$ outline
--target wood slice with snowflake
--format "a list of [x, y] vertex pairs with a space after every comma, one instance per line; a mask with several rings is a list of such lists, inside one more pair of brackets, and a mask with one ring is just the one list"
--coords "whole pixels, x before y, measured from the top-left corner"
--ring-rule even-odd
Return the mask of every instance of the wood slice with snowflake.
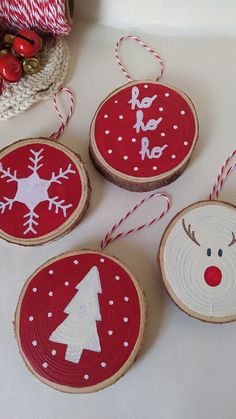
[[182, 92], [174, 88], [151, 81], [136, 81], [127, 84], [110, 94], [99, 107], [92, 122], [90, 132], [90, 155], [97, 168], [111, 181], [121, 187], [134, 191], [145, 191], [152, 190], [170, 183], [179, 177], [186, 167], [189, 161], [198, 137], [198, 125], [197, 116], [193, 105], [189, 98]]
[[226, 202], [212, 200], [194, 203], [177, 214], [170, 223], [163, 236], [160, 246], [158, 257], [165, 286], [170, 296], [179, 307], [188, 314], [201, 320], [214, 323], [223, 323], [236, 320], [236, 269], [235, 265], [236, 255], [236, 207]]
[[98, 391], [112, 384], [126, 373], [134, 361], [141, 345], [145, 323], [145, 306], [143, 294], [139, 285], [127, 268], [115, 258], [96, 251], [79, 251], [65, 254], [50, 260], [36, 271], [27, 281], [20, 296], [15, 317], [15, 330], [20, 352], [29, 370], [41, 381], [60, 391], [75, 393], [86, 393]]
[[63, 145], [43, 138], [21, 140], [0, 151], [0, 237], [10, 242], [26, 246], [42, 244], [54, 240], [69, 231], [79, 223], [89, 204], [90, 194], [90, 186], [86, 170], [80, 157]]

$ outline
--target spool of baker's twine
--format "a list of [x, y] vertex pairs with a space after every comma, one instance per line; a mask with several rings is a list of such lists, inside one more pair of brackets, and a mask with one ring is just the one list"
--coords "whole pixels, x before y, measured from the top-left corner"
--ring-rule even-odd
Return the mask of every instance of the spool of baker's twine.
[[37, 31], [43, 33], [50, 33], [56, 35], [68, 35], [71, 31], [72, 23], [75, 9], [74, 0], [0, 0], [0, 29], [4, 31], [16, 31], [20, 29], [29, 28], [35, 29]]

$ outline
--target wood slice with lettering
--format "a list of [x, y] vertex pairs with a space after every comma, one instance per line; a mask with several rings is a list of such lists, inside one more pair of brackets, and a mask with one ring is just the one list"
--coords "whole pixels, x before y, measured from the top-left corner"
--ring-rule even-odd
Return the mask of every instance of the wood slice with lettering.
[[99, 107], [93, 119], [90, 130], [90, 155], [97, 169], [112, 182], [123, 188], [134, 191], [149, 191], [163, 186], [172, 182], [182, 174], [189, 161], [198, 137], [198, 125], [197, 116], [193, 104], [185, 94], [175, 88], [151, 81], [136, 81], [127, 84], [110, 94]]
[[0, 237], [10, 242], [26, 246], [39, 245], [54, 240], [74, 228], [80, 221], [88, 207], [90, 196], [90, 186], [87, 172], [80, 157], [63, 145], [43, 138], [21, 140], [0, 151]]
[[15, 317], [15, 330], [20, 352], [29, 370], [39, 379], [53, 388], [64, 392], [79, 393], [95, 392], [112, 384], [126, 373], [136, 358], [142, 341], [145, 323], [145, 306], [143, 294], [140, 287], [134, 277], [124, 265], [115, 258], [95, 251], [80, 251], [64, 254], [49, 261], [38, 269], [27, 281], [20, 296]]
[[212, 200], [194, 203], [177, 214], [170, 223], [163, 236], [160, 246], [158, 255], [163, 281], [170, 296], [179, 307], [188, 314], [201, 320], [214, 323], [223, 323], [236, 320], [236, 219], [236, 207], [226, 202]]

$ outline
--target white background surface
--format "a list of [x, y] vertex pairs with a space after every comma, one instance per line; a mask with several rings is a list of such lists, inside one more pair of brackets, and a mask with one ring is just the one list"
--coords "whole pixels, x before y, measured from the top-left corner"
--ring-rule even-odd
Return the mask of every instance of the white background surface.
[[[0, 279], [1, 283], [0, 304], [0, 374], [1, 378], [0, 419], [142, 419], [147, 418], [170, 419], [235, 419], [236, 359], [236, 324], [220, 325], [209, 325], [193, 319], [180, 312], [169, 299], [160, 282], [160, 276], [156, 261], [156, 254], [161, 236], [168, 222], [178, 210], [195, 201], [207, 198], [219, 167], [235, 146], [236, 133], [235, 122], [236, 103], [235, 94], [236, 54], [233, 21], [236, 9], [234, 1], [159, 1], [139, 2], [130, 0], [115, 2], [102, 0], [99, 7], [91, 0], [92, 17], [96, 16], [109, 26], [125, 24], [125, 29], [117, 29], [92, 23], [75, 26], [69, 41], [71, 56], [70, 69], [66, 84], [72, 88], [76, 97], [76, 107], [73, 119], [61, 141], [81, 154], [87, 165], [93, 189], [91, 206], [82, 223], [67, 236], [51, 244], [37, 248], [23, 248], [0, 241]], [[114, 43], [123, 33], [131, 33], [138, 27], [134, 32], [160, 52], [166, 63], [166, 70], [162, 80], [185, 91], [192, 99], [197, 109], [200, 123], [200, 137], [189, 168], [177, 181], [165, 189], [171, 197], [173, 204], [168, 216], [148, 230], [116, 242], [107, 248], [107, 252], [120, 258], [133, 272], [142, 285], [147, 297], [148, 309], [148, 320], [144, 344], [138, 359], [130, 371], [114, 385], [96, 394], [84, 395], [70, 395], [57, 392], [38, 381], [27, 370], [19, 355], [13, 332], [12, 322], [19, 293], [27, 277], [40, 265], [50, 258], [65, 251], [83, 248], [97, 248], [104, 234], [143, 194], [127, 192], [107, 182], [93, 167], [88, 155], [88, 134], [90, 121], [100, 101], [115, 88], [126, 83], [114, 59]], [[20, 138], [52, 134], [57, 122], [51, 101], [36, 105], [23, 115], [0, 125], [2, 147]], [[123, 47], [123, 54], [136, 78], [155, 77], [156, 64], [148, 54], [134, 44], [130, 43]], [[152, 216], [161, 209], [159, 202], [151, 201], [132, 221], [139, 223]], [[235, 176], [231, 175], [221, 197], [235, 203]], [[86, 7], [88, 1], [84, 0], [81, 5], [81, 14], [91, 17]]]

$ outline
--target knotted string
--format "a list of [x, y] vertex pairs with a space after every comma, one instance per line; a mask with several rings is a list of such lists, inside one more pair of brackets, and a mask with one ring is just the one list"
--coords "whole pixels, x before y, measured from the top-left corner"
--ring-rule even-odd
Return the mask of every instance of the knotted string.
[[236, 154], [236, 150], [234, 150], [231, 155], [227, 158], [225, 162], [222, 166], [219, 172], [208, 199], [213, 200], [218, 199], [219, 194], [222, 189], [225, 182], [230, 173], [235, 169], [236, 165], [236, 163], [231, 164]]
[[[105, 236], [101, 243], [100, 248], [102, 252], [107, 245], [121, 237], [124, 237], [137, 232], [145, 229], [155, 223], [162, 218], [163, 218], [170, 208], [170, 200], [166, 194], [162, 193], [153, 193], [147, 196], [138, 203], [119, 220]], [[166, 204], [165, 208], [158, 217], [156, 217], [150, 221], [140, 226], [131, 229], [125, 232], [118, 233], [117, 235], [113, 235], [118, 228], [135, 212], [146, 202], [156, 197], [160, 197], [164, 199]]]
[[[71, 90], [67, 88], [61, 87], [58, 92], [54, 94], [53, 99], [54, 106], [59, 118], [61, 122], [61, 124], [57, 131], [50, 135], [49, 139], [53, 140], [57, 140], [63, 133], [71, 118], [73, 114], [74, 108], [74, 97]], [[58, 95], [63, 92], [66, 92], [68, 97], [69, 97], [69, 111], [68, 115], [65, 120], [59, 108], [58, 101], [57, 103], [58, 97]]]
[[159, 74], [156, 79], [157, 82], [162, 76], [164, 71], [164, 63], [161, 57], [157, 52], [142, 41], [141, 39], [134, 35], [127, 35], [129, 36], [124, 36], [119, 39], [116, 44], [115, 51], [115, 55], [119, 66], [122, 71], [127, 79], [130, 81], [134, 80], [122, 62], [120, 56], [120, 47], [122, 43], [126, 40], [133, 40], [146, 49], [157, 59], [160, 65], [160, 70]]

